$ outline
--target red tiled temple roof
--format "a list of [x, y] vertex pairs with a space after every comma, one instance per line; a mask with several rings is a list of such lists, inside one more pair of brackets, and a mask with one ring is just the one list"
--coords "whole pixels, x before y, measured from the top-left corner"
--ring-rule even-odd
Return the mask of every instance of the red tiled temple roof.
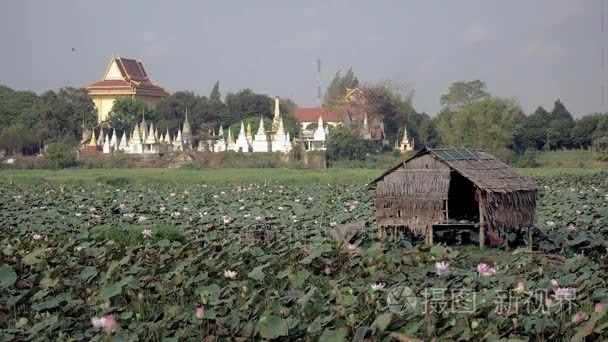
[[318, 121], [319, 116], [322, 116], [325, 122], [340, 122], [344, 121], [344, 115], [350, 115], [351, 119], [356, 121], [363, 120], [365, 113], [360, 109], [355, 106], [349, 105], [340, 105], [330, 110], [322, 107], [310, 108], [299, 108], [295, 110], [294, 117], [301, 122], [314, 122]]
[[317, 122], [320, 116], [322, 117], [325, 122], [337, 122], [341, 121], [338, 114], [333, 111], [323, 108], [320, 107], [316, 108], [297, 108], [294, 113], [294, 117], [301, 122]]
[[88, 86], [89, 90], [110, 90], [114, 89], [119, 90], [126, 90], [131, 89], [137, 94], [155, 96], [166, 96], [170, 94], [162, 88], [152, 83], [147, 74], [141, 62], [136, 60], [117, 57], [118, 58], [113, 58], [123, 78], [122, 80], [118, 79], [106, 79], [93, 83]]

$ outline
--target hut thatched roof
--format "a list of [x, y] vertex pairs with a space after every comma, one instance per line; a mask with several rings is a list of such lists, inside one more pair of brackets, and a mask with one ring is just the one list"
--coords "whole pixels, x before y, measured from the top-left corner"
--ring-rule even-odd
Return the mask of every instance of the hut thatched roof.
[[507, 165], [495, 157], [482, 150], [463, 148], [446, 148], [438, 149], [424, 148], [410, 158], [388, 170], [368, 185], [371, 189], [376, 183], [409, 161], [427, 154], [431, 155], [474, 183], [479, 188], [488, 192], [501, 192], [503, 193], [517, 191], [535, 191], [539, 189], [538, 185], [535, 181], [517, 174]]

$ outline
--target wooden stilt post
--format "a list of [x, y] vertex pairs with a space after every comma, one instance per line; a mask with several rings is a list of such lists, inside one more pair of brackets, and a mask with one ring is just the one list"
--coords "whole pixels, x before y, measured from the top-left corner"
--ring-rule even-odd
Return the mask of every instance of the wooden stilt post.
[[481, 205], [481, 201], [480, 199], [479, 214], [480, 221], [479, 224], [479, 243], [480, 249], [484, 249], [485, 241], [485, 224]]
[[528, 246], [529, 252], [532, 252], [532, 228], [530, 227], [528, 227]]
[[428, 245], [430, 248], [433, 244], [433, 225], [429, 225], [431, 226], [427, 228], [428, 236]]

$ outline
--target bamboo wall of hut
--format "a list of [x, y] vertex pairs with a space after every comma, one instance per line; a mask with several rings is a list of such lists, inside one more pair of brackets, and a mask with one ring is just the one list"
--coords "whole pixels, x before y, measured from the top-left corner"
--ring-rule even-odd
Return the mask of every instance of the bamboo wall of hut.
[[473, 208], [478, 214], [477, 220], [487, 227], [490, 232], [513, 230], [533, 226], [535, 219], [538, 186], [534, 181], [516, 174], [503, 162], [481, 150], [459, 149], [427, 149], [419, 152], [411, 158], [390, 169], [369, 185], [375, 190], [374, 198], [377, 222], [380, 227], [391, 227], [403, 226], [418, 234], [424, 234], [435, 225], [450, 223], [449, 201], [459, 201], [458, 194], [450, 194], [450, 183], [453, 179], [456, 172], [469, 180], [468, 185], [476, 188], [475, 202], [471, 200], [479, 208]]

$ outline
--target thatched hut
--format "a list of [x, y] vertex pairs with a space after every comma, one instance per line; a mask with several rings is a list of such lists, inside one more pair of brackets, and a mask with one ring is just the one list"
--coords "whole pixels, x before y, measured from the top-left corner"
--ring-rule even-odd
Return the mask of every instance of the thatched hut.
[[465, 228], [478, 227], [480, 231], [480, 245], [483, 249], [486, 228], [490, 238], [498, 238], [498, 231], [512, 231], [531, 227], [535, 221], [536, 204], [538, 193], [538, 185], [532, 180], [517, 174], [503, 162], [484, 151], [464, 148], [433, 149], [426, 148], [418, 152], [414, 156], [390, 169], [370, 184], [370, 188], [375, 190], [375, 204], [377, 223], [383, 231], [388, 227], [405, 227], [414, 233], [425, 235], [427, 245], [431, 245], [433, 240], [433, 228], [439, 226], [460, 227]]

